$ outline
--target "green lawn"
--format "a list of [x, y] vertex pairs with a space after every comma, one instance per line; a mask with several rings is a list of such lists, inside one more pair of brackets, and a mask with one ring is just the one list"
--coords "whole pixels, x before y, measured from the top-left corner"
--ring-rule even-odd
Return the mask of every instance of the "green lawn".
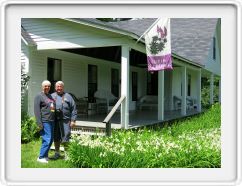
[[[40, 163], [36, 161], [39, 154], [39, 150], [41, 145], [41, 140], [37, 140], [39, 141], [33, 141], [29, 143], [21, 145], [21, 167], [24, 168], [69, 168], [73, 167], [72, 165], [63, 159], [53, 160], [49, 160], [49, 163], [47, 164]], [[49, 156], [54, 155], [54, 151], [52, 150], [50, 150]], [[63, 152], [62, 151], [61, 155], [64, 156]]]

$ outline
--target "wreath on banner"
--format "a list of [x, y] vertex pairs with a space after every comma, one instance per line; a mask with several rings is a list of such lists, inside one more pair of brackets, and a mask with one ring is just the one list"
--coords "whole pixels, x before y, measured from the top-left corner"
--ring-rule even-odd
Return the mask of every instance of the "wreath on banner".
[[157, 35], [153, 36], [152, 39], [151, 43], [149, 43], [150, 49], [150, 53], [154, 55], [158, 54], [159, 52], [163, 51], [164, 47], [165, 49], [165, 45], [167, 42], [167, 29], [168, 28], [164, 27], [164, 30], [160, 27], [157, 24]]

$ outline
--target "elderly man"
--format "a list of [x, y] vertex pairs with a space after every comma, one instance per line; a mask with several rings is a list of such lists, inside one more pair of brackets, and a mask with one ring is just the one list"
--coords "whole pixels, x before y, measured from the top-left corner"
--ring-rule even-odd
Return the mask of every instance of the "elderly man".
[[64, 92], [64, 84], [62, 81], [58, 81], [57, 83], [56, 81], [55, 88], [56, 92], [52, 94], [53, 99], [55, 100], [56, 106], [56, 120], [54, 130], [54, 136], [55, 154], [52, 158], [57, 160], [60, 156], [60, 152], [59, 152], [61, 142], [64, 146], [65, 150], [66, 151], [68, 147], [68, 143], [70, 139], [71, 132], [71, 128], [75, 126], [76, 116], [77, 118], [77, 112], [75, 103], [73, 99], [70, 94]]
[[41, 145], [39, 157], [37, 159], [38, 162], [43, 163], [48, 163], [48, 153], [50, 148], [53, 141], [53, 131], [55, 115], [55, 102], [49, 93], [51, 85], [51, 83], [47, 80], [46, 80], [42, 82], [42, 91], [36, 95], [35, 99], [34, 100], [34, 112], [38, 126], [39, 126], [40, 134], [42, 138], [42, 145]]

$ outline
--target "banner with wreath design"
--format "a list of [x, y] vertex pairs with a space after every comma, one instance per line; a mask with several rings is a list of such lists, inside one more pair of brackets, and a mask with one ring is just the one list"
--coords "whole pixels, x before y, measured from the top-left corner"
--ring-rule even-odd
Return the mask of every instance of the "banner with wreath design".
[[148, 71], [158, 71], [168, 69], [172, 69], [171, 45], [170, 23], [170, 19], [166, 18], [168, 19], [159, 19], [145, 35], [146, 50], [147, 54]]

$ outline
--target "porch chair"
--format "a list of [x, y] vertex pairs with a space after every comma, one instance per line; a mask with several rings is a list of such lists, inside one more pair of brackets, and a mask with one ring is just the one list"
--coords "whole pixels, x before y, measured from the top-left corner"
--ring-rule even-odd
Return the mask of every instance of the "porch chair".
[[145, 108], [153, 109], [157, 109], [158, 105], [158, 96], [152, 95], [146, 95], [142, 96], [138, 101], [137, 103], [137, 107], [140, 111], [141, 110]]
[[80, 117], [82, 115], [88, 116], [88, 101], [84, 98], [79, 98], [76, 102], [77, 116]]
[[186, 101], [187, 99], [187, 109], [189, 109], [189, 110], [194, 108], [198, 106], [196, 104], [196, 99], [192, 98], [191, 96], [187, 96]]
[[[186, 103], [187, 101], [186, 106], [186, 108], [189, 110], [194, 108], [195, 106], [196, 108], [196, 100], [189, 96], [186, 97]], [[173, 96], [173, 98], [174, 110], [178, 110], [181, 109], [182, 98], [177, 96]]]
[[182, 98], [177, 96], [173, 96], [173, 98], [174, 110], [178, 110], [182, 108], [181, 107]]
[[119, 99], [110, 92], [110, 91], [102, 89], [99, 90], [94, 93], [95, 100], [96, 98], [97, 112], [99, 114], [104, 113], [108, 113], [112, 108], [118, 100]]

